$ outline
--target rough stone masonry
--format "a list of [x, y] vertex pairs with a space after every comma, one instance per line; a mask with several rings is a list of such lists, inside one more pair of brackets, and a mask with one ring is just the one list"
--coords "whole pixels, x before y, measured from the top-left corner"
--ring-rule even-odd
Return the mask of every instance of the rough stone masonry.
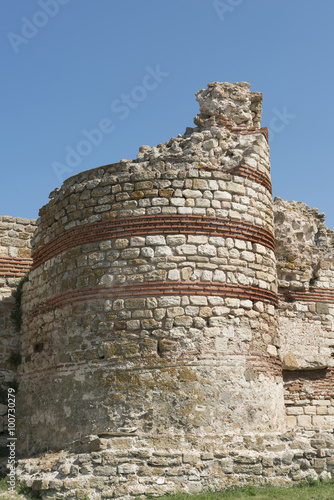
[[[260, 126], [262, 97], [245, 82], [233, 84], [215, 82], [196, 94], [201, 110], [194, 120], [196, 126], [156, 147], [140, 146], [137, 158], [83, 172], [66, 180], [61, 188], [55, 190], [35, 221], [24, 221], [35, 232], [26, 239], [27, 253], [31, 241], [32, 263], [13, 251], [9, 239], [0, 240], [1, 255], [7, 256], [0, 271], [3, 281], [19, 265], [30, 269], [29, 280], [24, 286], [21, 333], [11, 333], [13, 346], [19, 343], [22, 361], [17, 370], [19, 389], [17, 397], [19, 476], [48, 499], [88, 497], [92, 499], [121, 498], [178, 492], [194, 492], [250, 482], [283, 484], [309, 477], [329, 477], [334, 467], [333, 325], [334, 305], [334, 232], [325, 228], [324, 215], [300, 202], [272, 201], [268, 131]], [[8, 351], [3, 352], [1, 370], [3, 391]], [[17, 220], [2, 219], [8, 223], [18, 230]], [[5, 403], [0, 408], [5, 416]]]

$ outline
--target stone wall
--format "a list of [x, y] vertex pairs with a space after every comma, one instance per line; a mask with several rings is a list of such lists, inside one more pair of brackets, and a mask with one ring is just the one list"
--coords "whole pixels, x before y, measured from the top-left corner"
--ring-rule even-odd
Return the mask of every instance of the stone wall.
[[[32, 241], [32, 261], [30, 257], [30, 242], [36, 221], [0, 217], [1, 343], [0, 371], [2, 389], [14, 380], [15, 372], [7, 360], [20, 344], [22, 363], [18, 369], [19, 389], [17, 403], [19, 460], [18, 476], [49, 500], [88, 496], [93, 500], [198, 491], [251, 483], [284, 485], [307, 478], [330, 478], [334, 467], [334, 397], [333, 392], [334, 356], [334, 232], [326, 229], [324, 215], [304, 204], [271, 198], [270, 165], [267, 128], [260, 128], [262, 96], [244, 83], [213, 83], [196, 94], [201, 110], [194, 120], [196, 127], [155, 147], [141, 146], [136, 159], [108, 165], [73, 176], [50, 195], [50, 202], [41, 209]], [[11, 293], [21, 276], [31, 267], [30, 278], [24, 287], [22, 328], [19, 338], [9, 319], [13, 304]]]
[[313, 432], [305, 433], [255, 433], [243, 435], [224, 433], [214, 438], [208, 436], [200, 440], [195, 436], [190, 437], [180, 445], [179, 436], [158, 435], [141, 437], [135, 434], [107, 433], [97, 436], [91, 436], [79, 443], [74, 443], [67, 452], [47, 453], [37, 458], [26, 459], [20, 461], [18, 473], [33, 489], [43, 493], [43, 498], [50, 500], [58, 500], [62, 498], [82, 498], [87, 495], [91, 500], [103, 500], [111, 498], [134, 498], [143, 495], [161, 496], [166, 494], [185, 493], [195, 493], [205, 490], [220, 490], [227, 487], [249, 484], [273, 484], [279, 486], [292, 485], [307, 478], [320, 479], [329, 479], [334, 469], [334, 432]]
[[[18, 442], [21, 453], [35, 453], [46, 447], [58, 449], [87, 434], [133, 428], [142, 436], [154, 434], [203, 436], [221, 433], [284, 429], [285, 419], [276, 312], [277, 294], [268, 142], [265, 131], [258, 126], [261, 95], [250, 93], [248, 84], [215, 84], [197, 94], [202, 109], [195, 120], [197, 127], [154, 148], [141, 147], [137, 158], [82, 173], [67, 180], [60, 189], [51, 194], [51, 201], [42, 209], [33, 244], [33, 266], [24, 301], [24, 319], [21, 338], [23, 360], [19, 370], [20, 389], [17, 409], [22, 416]], [[215, 105], [217, 93], [231, 104], [224, 110]], [[235, 109], [248, 119], [246, 123], [238, 123]]]
[[0, 456], [2, 456], [7, 443], [5, 434], [7, 427], [7, 388], [14, 382], [16, 375], [15, 363], [10, 362], [11, 356], [19, 354], [19, 334], [16, 330], [11, 316], [13, 309], [14, 301], [12, 294], [16, 287], [19, 281], [29, 269], [32, 263], [30, 246], [32, 234], [35, 228], [35, 221], [29, 219], [17, 218], [6, 216], [0, 216], [0, 343], [1, 347], [0, 352]]
[[299, 202], [287, 202], [277, 198], [274, 204], [277, 267], [279, 283], [279, 324], [283, 373], [285, 384], [285, 401], [287, 408], [287, 423], [289, 427], [318, 428], [332, 429], [334, 425], [334, 250], [334, 232], [327, 229], [324, 222], [325, 216], [316, 209], [310, 208]]

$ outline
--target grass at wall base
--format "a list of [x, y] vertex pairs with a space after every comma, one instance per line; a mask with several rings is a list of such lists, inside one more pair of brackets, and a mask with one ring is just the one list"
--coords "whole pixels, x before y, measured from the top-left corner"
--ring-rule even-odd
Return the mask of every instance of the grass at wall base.
[[[239, 488], [230, 488], [227, 490], [219, 492], [205, 492], [194, 495], [183, 494], [160, 497], [156, 500], [244, 500], [252, 498], [263, 500], [334, 500], [334, 479], [321, 482], [310, 479], [287, 488], [270, 486], [261, 487], [247, 486]], [[6, 478], [0, 479], [0, 500], [6, 500], [44, 498], [41, 496], [34, 496], [34, 492], [29, 488], [25, 488], [24, 485], [18, 485], [17, 489], [17, 493], [11, 494], [8, 493], [8, 486]], [[90, 500], [86, 496], [83, 500]]]

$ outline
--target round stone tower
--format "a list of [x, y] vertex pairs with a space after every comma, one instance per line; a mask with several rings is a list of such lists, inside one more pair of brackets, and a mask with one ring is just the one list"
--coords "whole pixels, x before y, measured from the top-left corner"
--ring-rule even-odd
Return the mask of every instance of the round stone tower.
[[233, 83], [214, 83], [197, 93], [201, 113], [195, 118], [196, 128], [187, 128], [186, 133], [155, 147], [141, 146], [136, 160], [117, 163], [81, 173], [66, 180], [61, 188], [51, 194], [51, 201], [41, 209], [33, 245], [33, 267], [24, 295], [21, 343], [23, 361], [19, 373], [18, 410], [21, 414], [18, 441], [21, 453], [34, 453], [48, 448], [58, 449], [89, 434], [118, 433], [135, 433], [142, 438], [170, 436], [180, 440], [240, 432], [283, 430], [284, 409], [275, 306], [277, 302], [269, 152], [266, 129], [260, 129], [262, 95], [249, 90], [249, 83]]

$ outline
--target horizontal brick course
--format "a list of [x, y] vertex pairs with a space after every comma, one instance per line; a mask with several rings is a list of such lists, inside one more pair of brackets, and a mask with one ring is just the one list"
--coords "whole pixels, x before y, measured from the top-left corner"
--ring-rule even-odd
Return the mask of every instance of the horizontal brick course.
[[261, 173], [255, 169], [246, 165], [240, 165], [238, 166], [233, 168], [228, 172], [233, 175], [237, 175], [254, 181], [262, 185], [272, 194], [272, 189], [271, 182], [268, 176], [265, 175]]
[[32, 265], [32, 259], [28, 259], [8, 257], [0, 257], [0, 276], [5, 277], [21, 277], [25, 275], [30, 269]]
[[233, 132], [242, 135], [254, 134], [259, 133], [263, 134], [266, 139], [266, 140], [269, 144], [269, 135], [268, 128], [266, 127], [260, 127], [262, 128], [254, 127], [232, 127], [231, 130]]
[[49, 299], [30, 310], [28, 314], [32, 316], [43, 313], [58, 307], [63, 307], [69, 304], [74, 304], [82, 302], [130, 297], [143, 296], [176, 295], [205, 295], [209, 296], [216, 295], [224, 297], [228, 297], [266, 302], [277, 306], [277, 298], [275, 293], [256, 287], [250, 287], [239, 285], [229, 285], [210, 283], [211, 284], [199, 283], [190, 283], [186, 284], [179, 282], [162, 282], [156, 281], [151, 283], [129, 284], [125, 284], [121, 286], [103, 287], [102, 286], [76, 289], [65, 292]]
[[289, 302], [300, 301], [313, 302], [334, 303], [334, 288], [330, 288], [310, 287], [309, 291], [296, 291], [288, 289], [279, 288], [279, 299]]
[[186, 216], [173, 215], [169, 216], [151, 216], [127, 218], [90, 224], [71, 229], [49, 242], [33, 254], [33, 270], [52, 257], [68, 249], [87, 243], [122, 237], [144, 236], [150, 234], [207, 234], [214, 236], [236, 238], [261, 244], [274, 251], [275, 250], [273, 234], [268, 229], [245, 222], [241, 222], [237, 220], [211, 217], [205, 217], [192, 215]]

